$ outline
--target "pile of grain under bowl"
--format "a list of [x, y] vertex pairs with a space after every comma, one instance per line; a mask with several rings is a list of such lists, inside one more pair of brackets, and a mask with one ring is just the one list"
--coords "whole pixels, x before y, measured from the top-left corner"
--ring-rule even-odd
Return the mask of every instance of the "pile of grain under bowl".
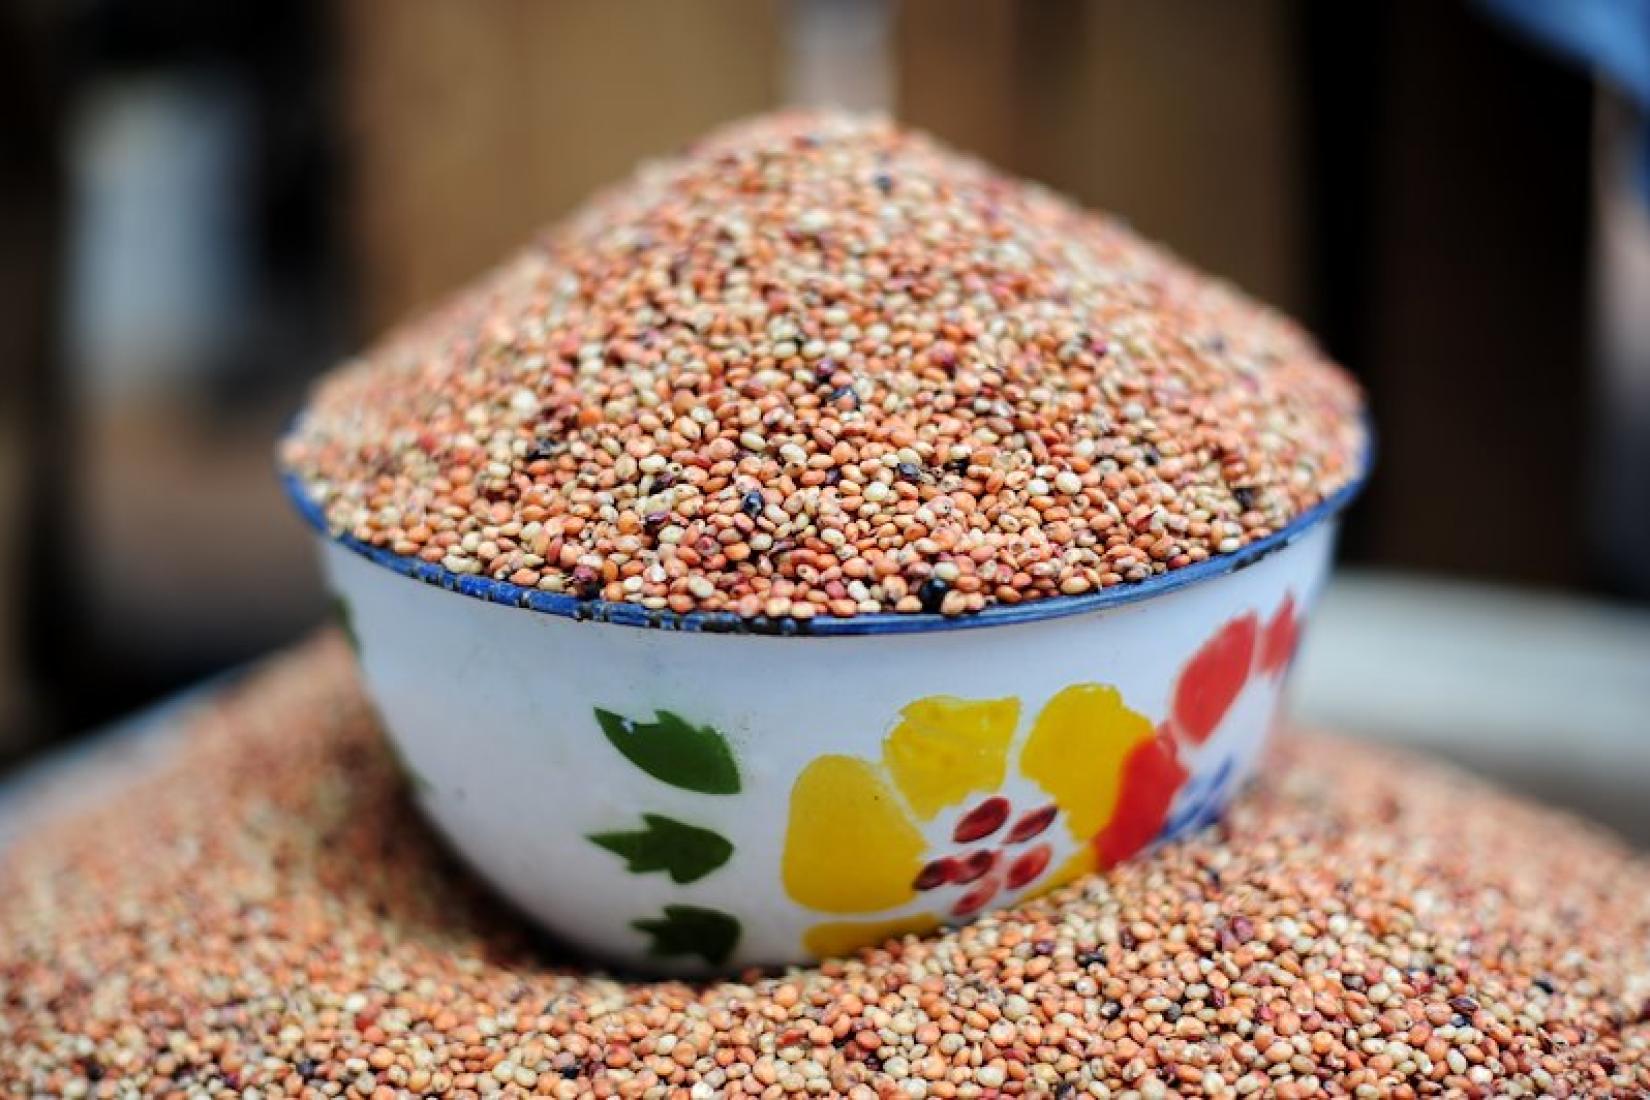
[[445, 306], [324, 380], [283, 448], [283, 463], [333, 532], [446, 571], [545, 592], [679, 613], [706, 611], [782, 622], [885, 612], [966, 614], [997, 605], [1097, 592], [1234, 552], [1276, 532], [1357, 479], [1367, 456], [1357, 387], [1286, 319], [1190, 268], [1121, 225], [876, 118], [793, 112], [733, 126], [637, 173]]
[[1412, 758], [1320, 737], [1284, 736], [1277, 764], [1220, 827], [956, 931], [902, 940], [815, 968], [702, 984], [606, 978], [535, 939], [448, 857], [420, 822], [356, 682], [346, 647], [330, 637], [278, 659], [187, 724], [171, 762], [67, 820], [35, 830], [0, 866], [0, 1094], [9, 1097], [472, 1097], [502, 1095], [673, 1097], [825, 1095], [910, 1097], [1071, 1096], [1643, 1096], [1650, 1083], [1650, 867], [1597, 830]]

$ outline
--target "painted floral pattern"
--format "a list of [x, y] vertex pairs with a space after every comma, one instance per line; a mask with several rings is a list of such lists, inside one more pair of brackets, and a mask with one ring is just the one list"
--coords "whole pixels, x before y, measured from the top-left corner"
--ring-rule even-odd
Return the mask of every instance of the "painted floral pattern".
[[816, 956], [834, 955], [886, 938], [970, 918], [994, 902], [1028, 897], [1130, 857], [1161, 837], [1205, 824], [1219, 814], [1235, 782], [1235, 753], [1221, 748], [1220, 728], [1244, 688], [1256, 677], [1275, 678], [1286, 670], [1299, 636], [1293, 601], [1288, 597], [1264, 623], [1252, 611], [1225, 622], [1184, 665], [1171, 692], [1168, 715], [1156, 723], [1127, 705], [1116, 688], [1100, 683], [1079, 683], [1057, 692], [1026, 725], [1019, 699], [924, 698], [905, 707], [884, 741], [879, 759], [827, 754], [810, 762], [793, 786], [782, 864], [784, 886], [793, 900], [827, 917], [806, 932], [803, 945]]
[[[1220, 716], [1213, 724], [1197, 721], [1198, 704], [1186, 698], [1190, 706], [1178, 706], [1170, 718], [1178, 724], [1178, 738], [1188, 745], [1196, 745], [1203, 759], [1177, 795], [1159, 839], [1174, 839], [1190, 834], [1216, 821], [1245, 777], [1238, 766], [1249, 755], [1240, 745], [1223, 743], [1214, 733], [1244, 686], [1259, 680], [1278, 681], [1289, 668], [1298, 644], [1300, 629], [1292, 597], [1287, 596], [1264, 625], [1253, 615], [1243, 616], [1227, 624], [1220, 634], [1219, 665], [1211, 667], [1207, 685], [1218, 686], [1217, 702]], [[1196, 679], [1184, 673], [1177, 687], [1177, 701], [1195, 690]]]
[[[743, 787], [733, 749], [723, 734], [711, 726], [695, 725], [669, 710], [656, 710], [651, 722], [596, 708], [594, 716], [607, 741], [629, 762], [654, 779], [684, 791], [713, 796], [737, 795]], [[622, 859], [628, 874], [665, 873], [677, 887], [694, 883], [717, 871], [735, 855], [735, 845], [715, 830], [657, 813], [642, 812], [641, 828], [619, 829], [589, 834], [586, 840]], [[697, 905], [666, 904], [660, 916], [633, 919], [629, 926], [649, 938], [648, 954], [658, 957], [696, 956], [713, 966], [721, 966], [735, 953], [743, 933], [742, 921], [732, 914]]]

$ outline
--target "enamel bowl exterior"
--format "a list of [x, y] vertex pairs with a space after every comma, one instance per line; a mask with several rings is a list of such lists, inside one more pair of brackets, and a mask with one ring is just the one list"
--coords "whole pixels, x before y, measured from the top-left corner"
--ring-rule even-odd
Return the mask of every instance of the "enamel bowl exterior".
[[654, 629], [508, 607], [405, 575], [338, 539], [319, 538], [326, 571], [356, 643], [367, 689], [409, 775], [415, 799], [461, 854], [504, 895], [570, 944], [617, 963], [665, 973], [716, 972], [754, 964], [800, 963], [1008, 905], [1210, 822], [1257, 767], [1301, 626], [1326, 575], [1337, 521], [1327, 514], [1242, 566], [1130, 600], [1069, 614], [1033, 615], [972, 628], [788, 636]]

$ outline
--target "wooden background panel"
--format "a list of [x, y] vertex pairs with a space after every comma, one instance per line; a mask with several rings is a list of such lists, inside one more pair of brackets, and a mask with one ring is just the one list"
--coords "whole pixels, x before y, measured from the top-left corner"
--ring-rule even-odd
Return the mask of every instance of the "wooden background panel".
[[1368, 558], [1405, 567], [1546, 585], [1578, 585], [1588, 579], [1586, 508], [1597, 486], [1588, 469], [1594, 440], [1586, 406], [1593, 386], [1586, 315], [1591, 93], [1586, 72], [1560, 64], [1466, 5], [1409, 1], [1377, 6], [1383, 49], [1368, 115], [1345, 120], [1368, 135], [1373, 163], [1368, 241], [1336, 246], [1364, 264], [1363, 344], [1350, 352], [1365, 369], [1385, 447], [1354, 536]]
[[926, 129], [995, 164], [1014, 167], [1028, 154], [1020, 123], [1024, 105], [1021, 101], [1018, 58], [1023, 18], [1021, 6], [989, 0], [908, 0], [899, 6], [894, 41], [897, 112], [902, 119]]
[[352, 176], [349, 201], [358, 265], [362, 325], [373, 333], [498, 261], [542, 223], [566, 211], [593, 190], [621, 178], [641, 158], [669, 150], [715, 124], [773, 106], [780, 83], [778, 6], [737, 0], [629, 0], [621, 4], [540, 3], [535, 0], [348, 0], [340, 9], [341, 76]]
[[899, 30], [900, 114], [966, 148], [1071, 194], [1083, 203], [1124, 216], [1145, 233], [1284, 309], [1299, 310], [1306, 297], [1303, 255], [1305, 209], [1296, 97], [1296, 5], [1288, 0], [1264, 0], [1238, 5], [1192, 0], [1150, 2], [1061, 0], [1016, 6], [989, 0], [910, 0], [901, 7]]

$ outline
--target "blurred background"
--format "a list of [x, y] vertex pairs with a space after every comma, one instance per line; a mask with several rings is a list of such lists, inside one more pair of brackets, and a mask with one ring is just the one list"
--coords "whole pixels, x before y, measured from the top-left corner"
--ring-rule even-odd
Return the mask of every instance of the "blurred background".
[[1309, 718], [1437, 747], [1650, 838], [1642, 794], [1650, 769], [1650, 510], [1650, 221], [1643, 126], [1650, 89], [1650, 11], [1643, 3], [1410, 0], [1329, 5], [1300, 0], [1011, 3], [992, 0], [631, 0], [622, 4], [489, 0], [347, 0], [237, 6], [184, 0], [15, 0], [0, 11], [0, 620], [0, 770], [305, 634], [325, 606], [304, 534], [271, 475], [271, 443], [317, 372], [499, 259], [531, 230], [634, 165], [728, 119], [793, 101], [883, 108], [993, 162], [1125, 216], [1148, 235], [1303, 319], [1369, 389], [1382, 441], [1379, 474], [1350, 520], [1340, 581], [1305, 656], [1297, 692]]

